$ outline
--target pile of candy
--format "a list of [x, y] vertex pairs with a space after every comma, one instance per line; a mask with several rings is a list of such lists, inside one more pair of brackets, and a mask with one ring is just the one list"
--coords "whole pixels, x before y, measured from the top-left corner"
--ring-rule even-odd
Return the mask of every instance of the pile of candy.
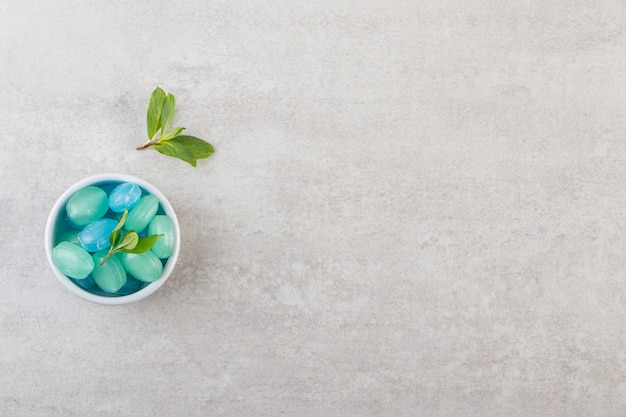
[[[68, 200], [57, 221], [52, 259], [56, 267], [73, 282], [81, 288], [98, 295], [118, 296], [130, 294], [137, 291], [160, 278], [167, 260], [172, 254], [175, 243], [175, 235], [172, 221], [165, 213], [158, 199], [137, 185], [130, 183], [107, 184], [88, 186], [74, 193]], [[141, 254], [125, 253], [114, 253], [101, 265], [103, 260], [109, 253], [111, 232], [116, 228], [125, 209], [129, 211], [123, 227], [127, 231], [135, 230], [140, 236], [161, 235], [151, 249]]]

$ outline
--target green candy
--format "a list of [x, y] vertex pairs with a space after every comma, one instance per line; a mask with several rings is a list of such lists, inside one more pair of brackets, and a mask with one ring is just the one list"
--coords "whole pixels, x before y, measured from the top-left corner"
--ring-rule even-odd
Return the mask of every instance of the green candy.
[[66, 210], [68, 218], [77, 226], [84, 226], [104, 216], [108, 209], [108, 199], [106, 193], [100, 188], [94, 186], [90, 186], [82, 189], [73, 194], [68, 200], [66, 204]]
[[125, 285], [127, 280], [126, 276], [126, 272], [117, 254], [114, 254], [108, 258], [104, 265], [100, 265], [100, 262], [108, 255], [108, 248], [97, 252], [93, 256], [93, 261], [95, 265], [92, 275], [99, 288], [108, 293], [114, 293], [121, 289]]
[[157, 212], [159, 206], [159, 202], [157, 198], [151, 195], [147, 195], [142, 197], [138, 204], [129, 212], [124, 226], [126, 230], [134, 230], [138, 233], [142, 232], [150, 222]]
[[167, 258], [172, 254], [174, 247], [174, 230], [172, 222], [168, 216], [164, 215], [156, 215], [149, 224], [148, 229], [148, 235], [156, 235], [161, 234], [156, 243], [152, 246], [151, 251], [160, 258]]
[[69, 242], [61, 242], [52, 250], [52, 260], [56, 267], [65, 275], [71, 278], [78, 279], [84, 279], [91, 273], [94, 268], [94, 262], [90, 254], [81, 247]]
[[149, 251], [139, 254], [123, 253], [121, 256], [122, 263], [127, 272], [134, 276], [137, 280], [145, 282], [152, 282], [158, 280], [162, 274], [163, 268], [161, 261], [150, 249]]
[[78, 245], [79, 245], [78, 236], [80, 230], [76, 230], [74, 229], [66, 232], [62, 234], [58, 240], [58, 242], [62, 242], [63, 241]]

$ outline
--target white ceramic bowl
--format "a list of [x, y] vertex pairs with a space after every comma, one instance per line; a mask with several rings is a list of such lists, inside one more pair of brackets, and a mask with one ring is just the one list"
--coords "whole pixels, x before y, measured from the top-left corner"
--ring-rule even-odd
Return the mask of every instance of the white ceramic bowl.
[[[107, 173], [93, 176], [83, 179], [66, 190], [55, 203], [48, 218], [45, 231], [45, 248], [48, 261], [54, 274], [63, 285], [74, 294], [88, 301], [106, 305], [119, 305], [138, 301], [150, 295], [159, 289], [166, 281], [174, 269], [180, 250], [180, 227], [174, 210], [165, 196], [153, 185], [142, 179], [129, 175], [114, 173]], [[172, 221], [175, 233], [175, 243], [172, 255], [168, 258], [160, 278], [134, 293], [121, 296], [102, 296], [90, 293], [73, 283], [69, 278], [59, 271], [52, 261], [53, 240], [58, 217], [64, 212], [67, 200], [77, 191], [87, 186], [104, 184], [114, 182], [126, 182], [135, 183], [153, 195], [159, 200], [164, 211]]]

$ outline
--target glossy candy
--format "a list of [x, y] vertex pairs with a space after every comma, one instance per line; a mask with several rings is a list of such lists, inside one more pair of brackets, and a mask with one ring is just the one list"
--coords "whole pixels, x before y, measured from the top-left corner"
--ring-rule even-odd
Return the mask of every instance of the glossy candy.
[[58, 240], [58, 242], [62, 242], [63, 241], [71, 243], [78, 245], [80, 245], [78, 238], [79, 230], [72, 229], [62, 234]]
[[68, 242], [61, 242], [52, 250], [52, 259], [54, 264], [62, 273], [71, 278], [78, 279], [84, 279], [91, 273], [94, 268], [94, 263], [90, 254], [79, 246]]
[[174, 230], [173, 225], [169, 217], [165, 215], [156, 215], [149, 224], [148, 229], [148, 235], [155, 235], [162, 234], [151, 249], [152, 252], [160, 258], [168, 258], [172, 254], [174, 247]]
[[[73, 194], [66, 203], [66, 221], [59, 219], [55, 237], [56, 246], [52, 252], [53, 264], [78, 287], [97, 295], [109, 294], [113, 296], [124, 296], [138, 291], [162, 277], [164, 261], [173, 254], [175, 243], [174, 227], [170, 218], [162, 214], [157, 215], [161, 203], [155, 196], [148, 194], [136, 184], [116, 182], [86, 187]], [[121, 218], [123, 209], [130, 210], [125, 225], [125, 231], [134, 230], [142, 237], [149, 235], [161, 235], [152, 249], [142, 254], [117, 253], [108, 258], [103, 267], [98, 264], [107, 255], [110, 245], [109, 236]]]
[[142, 288], [145, 284], [142, 282], [137, 280], [128, 274], [127, 275], [127, 280], [126, 284], [115, 293], [117, 295], [126, 295], [131, 294], [137, 291]]
[[100, 188], [94, 186], [90, 186], [82, 189], [73, 194], [68, 200], [66, 204], [66, 212], [68, 217], [71, 222], [78, 226], [84, 226], [104, 216], [108, 209], [108, 200], [105, 192]]
[[103, 250], [93, 254], [93, 261], [95, 266], [92, 275], [99, 288], [108, 293], [115, 293], [121, 289], [126, 284], [127, 280], [126, 273], [117, 254], [112, 255], [101, 267], [100, 263], [107, 254], [108, 250]]
[[124, 228], [127, 230], [134, 230], [138, 233], [142, 232], [150, 222], [157, 212], [159, 206], [159, 202], [157, 198], [151, 195], [146, 195], [140, 199], [139, 203], [130, 211], [127, 217]]
[[89, 252], [96, 252], [110, 247], [110, 242], [109, 238], [111, 233], [118, 223], [117, 221], [110, 219], [100, 219], [86, 226], [78, 235], [78, 239], [82, 247]]
[[77, 280], [79, 279], [72, 279], [72, 282], [79, 287], [85, 290], [89, 291], [93, 289], [96, 285], [95, 281], [91, 275], [89, 275], [89, 276], [83, 279]]
[[157, 280], [162, 274], [163, 268], [161, 261], [156, 255], [149, 250], [149, 251], [139, 254], [133, 254], [125, 253], [121, 255], [122, 263], [127, 272], [138, 280], [145, 282], [152, 282]]
[[142, 193], [141, 189], [138, 185], [130, 183], [122, 183], [113, 189], [109, 195], [108, 204], [112, 211], [117, 213], [121, 212], [125, 209], [130, 211], [133, 208], [139, 203]]

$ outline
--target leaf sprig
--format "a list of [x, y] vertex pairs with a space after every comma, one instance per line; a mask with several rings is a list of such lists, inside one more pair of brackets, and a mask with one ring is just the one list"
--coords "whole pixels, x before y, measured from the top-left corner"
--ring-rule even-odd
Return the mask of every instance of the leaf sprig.
[[[152, 148], [165, 155], [179, 158], [196, 168], [197, 159], [202, 159], [210, 157], [214, 152], [213, 146], [205, 141], [196, 137], [187, 135], [181, 135], [185, 127], [175, 127], [167, 130], [173, 118], [176, 104], [174, 96], [157, 87], [152, 93], [147, 113], [147, 128], [148, 140], [136, 149], [141, 150]], [[160, 132], [156, 138], [157, 132]]]
[[138, 254], [148, 251], [157, 241], [161, 234], [147, 236], [142, 238], [139, 237], [136, 231], [133, 230], [127, 231], [122, 237], [121, 230], [126, 220], [128, 214], [128, 210], [124, 209], [122, 217], [109, 236], [109, 240], [111, 245], [108, 253], [100, 262], [101, 267], [114, 253], [120, 252]]

